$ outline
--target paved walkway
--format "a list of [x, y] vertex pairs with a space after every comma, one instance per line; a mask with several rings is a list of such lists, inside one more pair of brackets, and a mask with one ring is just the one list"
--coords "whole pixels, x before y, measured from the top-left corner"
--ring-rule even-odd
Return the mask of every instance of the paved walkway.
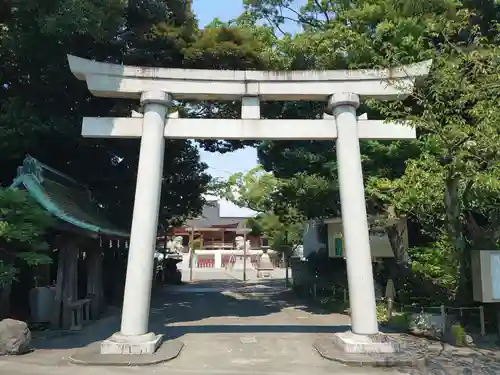
[[[285, 290], [283, 280], [271, 280], [244, 283], [227, 274], [211, 275], [211, 280], [207, 280], [209, 273], [198, 273], [191, 284], [177, 287], [167, 287], [156, 294], [153, 301], [151, 323], [151, 330], [163, 333], [170, 339], [180, 339], [186, 344], [178, 358], [170, 362], [155, 366], [138, 368], [88, 367], [69, 365], [67, 359], [74, 349], [105, 338], [119, 330], [119, 317], [111, 317], [102, 320], [75, 335], [34, 342], [38, 350], [25, 356], [0, 358], [0, 374], [15, 373], [19, 375], [66, 374], [70, 372], [75, 375], [111, 375], [135, 373], [180, 375], [185, 374], [224, 375], [242, 375], [264, 373], [271, 375], [294, 374], [322, 375], [327, 374], [431, 374], [435, 375], [482, 374], [487, 375], [500, 373], [500, 368], [474, 358], [448, 357], [443, 353], [436, 353], [443, 358], [433, 362], [430, 373], [413, 370], [390, 370], [348, 367], [322, 359], [312, 347], [314, 339], [348, 329], [349, 317], [338, 314], [326, 314], [299, 303], [290, 292]], [[472, 363], [453, 371], [453, 363], [462, 360]]]

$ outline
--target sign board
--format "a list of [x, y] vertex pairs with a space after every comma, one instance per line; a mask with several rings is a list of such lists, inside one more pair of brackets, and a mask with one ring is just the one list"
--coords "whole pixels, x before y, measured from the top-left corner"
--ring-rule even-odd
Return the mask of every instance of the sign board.
[[340, 257], [344, 256], [343, 255], [343, 239], [340, 237], [336, 237], [335, 240], [335, 256]]
[[[342, 228], [341, 223], [327, 223], [328, 231], [328, 252], [330, 258], [334, 258], [345, 257], [345, 242], [342, 233]], [[369, 238], [372, 258], [393, 258], [394, 254], [389, 239], [385, 233], [386, 232], [371, 234]]]
[[500, 303], [500, 250], [481, 250], [479, 251], [473, 251], [471, 257], [472, 278], [473, 290], [473, 298], [477, 301], [487, 303]]

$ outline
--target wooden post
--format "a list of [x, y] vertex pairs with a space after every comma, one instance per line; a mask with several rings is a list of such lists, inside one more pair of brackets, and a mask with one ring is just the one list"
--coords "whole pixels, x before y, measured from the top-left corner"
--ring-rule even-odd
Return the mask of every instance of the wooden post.
[[[243, 281], [246, 281], [246, 262], [247, 246], [246, 242], [247, 236], [246, 230], [245, 232], [244, 230], [243, 238], [244, 247], [243, 250]], [[244, 223], [244, 229], [246, 228], [246, 223]]]
[[387, 317], [389, 321], [392, 318], [393, 312], [393, 302], [396, 294], [394, 284], [392, 279], [389, 279], [386, 285], [385, 298], [386, 296], [387, 302]]
[[168, 248], [167, 249], [167, 245], [168, 227], [169, 227], [167, 223], [165, 223], [164, 237], [163, 252], [164, 257], [162, 262], [161, 275], [161, 282], [163, 286], [165, 284], [166, 276], [166, 256]]
[[92, 299], [90, 306], [90, 314], [92, 319], [96, 319], [102, 311], [103, 297], [102, 261], [101, 250], [99, 246], [95, 246], [92, 248], [87, 248], [87, 262], [88, 268], [87, 275], [87, 291], [88, 297]]
[[189, 280], [192, 281], [193, 275], [193, 250], [194, 232], [194, 228], [192, 225], [191, 229], [189, 245]]
[[497, 326], [498, 338], [500, 341], [500, 304], [496, 303], [494, 305], [496, 310]]
[[[77, 299], [78, 285], [77, 287], [78, 256], [79, 250], [75, 243], [62, 243], [59, 247], [59, 255], [56, 288], [55, 305], [53, 315], [52, 325], [56, 328], [69, 328], [72, 320], [72, 310], [67, 306]], [[61, 322], [61, 311], [62, 313], [62, 325]]]
[[157, 275], [158, 277], [158, 272], [159, 261], [157, 257], [155, 257], [153, 261], [153, 271], [152, 286], [152, 290], [154, 293], [157, 289], [158, 283]]
[[445, 335], [446, 329], [446, 309], [444, 305], [441, 305], [440, 310], [441, 310], [442, 326], [442, 334]]
[[498, 340], [500, 340], [500, 305], [498, 304], [494, 304], [496, 310], [497, 326]]
[[289, 272], [288, 268], [289, 258], [289, 250], [291, 250], [291, 247], [288, 246], [288, 231], [285, 231], [285, 244], [286, 244], [284, 256], [285, 258], [285, 283], [286, 287], [289, 287]]
[[484, 306], [480, 306], [479, 308], [480, 318], [480, 326], [481, 336], [483, 336], [483, 338], [486, 334], [485, 329], [485, 323], [484, 310]]
[[393, 301], [391, 297], [388, 297], [387, 300], [387, 316], [389, 322], [392, 318], [393, 312]]
[[290, 286], [289, 275], [290, 257], [287, 251], [284, 255], [285, 257], [285, 283], [287, 288]]

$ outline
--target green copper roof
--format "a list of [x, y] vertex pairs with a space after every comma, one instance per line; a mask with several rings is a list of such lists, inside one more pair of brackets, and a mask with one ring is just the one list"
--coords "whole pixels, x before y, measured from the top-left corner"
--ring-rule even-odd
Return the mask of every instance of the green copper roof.
[[28, 156], [23, 162], [22, 166], [18, 168], [17, 176], [10, 188], [17, 188], [24, 187], [35, 200], [45, 209], [57, 218], [65, 222], [89, 232], [93, 235], [101, 234], [105, 235], [123, 237], [129, 237], [129, 233], [122, 231], [109, 222], [104, 216], [98, 205], [93, 199], [90, 190], [69, 177], [41, 163], [32, 157]]

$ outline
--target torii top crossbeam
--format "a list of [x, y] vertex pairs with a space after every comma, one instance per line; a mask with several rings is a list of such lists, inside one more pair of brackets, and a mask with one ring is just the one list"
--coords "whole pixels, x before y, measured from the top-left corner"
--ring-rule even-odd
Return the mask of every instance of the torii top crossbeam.
[[70, 69], [78, 79], [86, 81], [89, 89], [94, 95], [103, 97], [140, 98], [143, 92], [152, 91], [162, 91], [170, 93], [174, 99], [221, 100], [237, 100], [243, 97], [256, 96], [263, 100], [307, 100], [326, 101], [333, 92], [352, 92], [366, 98], [376, 98], [382, 100], [402, 99], [412, 92], [415, 81], [427, 75], [432, 61], [430, 60], [396, 68], [375, 70], [369, 69], [352, 70], [271, 71], [204, 70], [198, 69], [155, 68], [128, 66], [98, 62], [74, 56], [68, 55]]

